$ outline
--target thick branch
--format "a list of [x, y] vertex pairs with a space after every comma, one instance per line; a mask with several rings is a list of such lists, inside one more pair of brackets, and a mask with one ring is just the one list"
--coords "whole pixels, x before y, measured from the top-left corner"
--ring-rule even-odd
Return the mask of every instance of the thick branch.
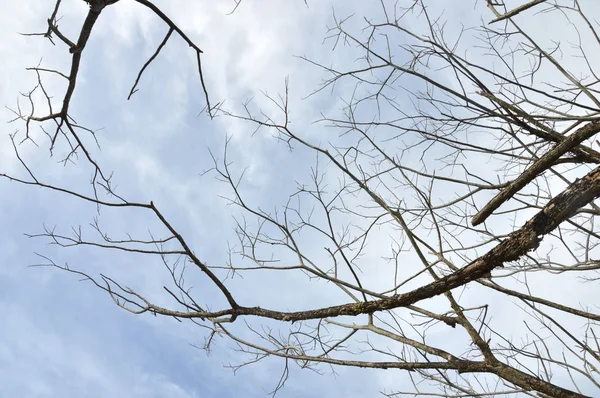
[[496, 18], [489, 22], [490, 24], [501, 21], [506, 19], [511, 18], [524, 11], [528, 9], [546, 1], [547, 0], [533, 0], [508, 12], [499, 17]]
[[504, 263], [517, 260], [528, 252], [537, 248], [544, 236], [555, 229], [559, 224], [573, 216], [578, 210], [600, 196], [600, 167], [598, 167], [551, 200], [545, 207], [522, 227], [487, 253], [460, 270], [431, 283], [406, 293], [398, 294], [388, 298], [366, 302], [345, 304], [313, 310], [290, 312], [275, 311], [258, 307], [239, 307], [212, 313], [204, 312], [180, 312], [152, 306], [152, 310], [165, 315], [187, 318], [214, 318], [230, 315], [234, 317], [241, 316], [258, 316], [283, 321], [297, 321], [328, 318], [340, 316], [353, 316], [409, 306], [425, 299], [431, 298], [486, 276], [495, 268], [503, 266]]
[[597, 134], [600, 130], [600, 121], [594, 121], [579, 129], [554, 147], [554, 148], [537, 160], [531, 167], [526, 170], [503, 190], [497, 195], [474, 216], [472, 220], [472, 225], [475, 226], [485, 221], [491, 214], [516, 193], [543, 172], [553, 165], [553, 163], [566, 153], [586, 140]]

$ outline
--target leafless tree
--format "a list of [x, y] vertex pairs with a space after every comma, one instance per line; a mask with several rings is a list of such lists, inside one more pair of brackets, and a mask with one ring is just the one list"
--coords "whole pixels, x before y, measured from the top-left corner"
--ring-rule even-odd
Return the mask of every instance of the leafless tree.
[[[414, 386], [384, 393], [390, 396], [508, 396], [579, 397], [600, 392], [600, 342], [597, 336], [600, 319], [598, 300], [571, 305], [565, 295], [553, 294], [553, 289], [567, 279], [583, 286], [597, 286], [599, 275], [597, 216], [600, 209], [593, 201], [600, 195], [600, 153], [594, 147], [600, 127], [597, 60], [600, 38], [594, 7], [582, 0], [537, 0], [510, 7], [499, 1], [484, 0], [490, 12], [488, 21], [476, 21], [478, 28], [451, 32], [439, 10], [425, 0], [380, 3], [381, 19], [366, 19], [364, 30], [348, 29], [347, 19], [336, 19], [326, 43], [363, 53], [353, 68], [325, 66], [329, 62], [305, 59], [330, 76], [317, 91], [330, 89], [341, 81], [356, 83], [341, 117], [324, 116], [318, 125], [340, 133], [323, 138], [292, 128], [286, 83], [282, 96], [269, 97], [275, 113], [245, 105], [242, 113], [205, 103], [208, 115], [240, 119], [259, 129], [270, 129], [285, 148], [313, 152], [317, 158], [311, 174], [280, 208], [269, 212], [245, 199], [243, 176], [235, 173], [226, 154], [213, 156], [215, 175], [231, 188], [228, 201], [246, 214], [236, 220], [238, 240], [224, 265], [209, 265], [153, 202], [131, 202], [114, 191], [109, 173], [94, 158], [95, 149], [82, 136], [94, 131], [76, 123], [69, 111], [80, 63], [95, 22], [106, 7], [119, 7], [119, 0], [85, 0], [91, 5], [77, 41], [62, 34], [57, 21], [61, 0], [57, 0], [44, 37], [68, 45], [72, 66], [68, 73], [36, 66], [38, 85], [26, 95], [30, 109], [15, 108], [15, 120], [25, 123], [25, 131], [13, 136], [14, 149], [27, 177], [1, 174], [5, 179], [57, 191], [103, 207], [135, 208], [148, 212], [162, 224], [161, 237], [110, 239], [95, 222], [97, 239], [86, 238], [79, 228], [66, 235], [49, 228], [39, 235], [62, 247], [87, 245], [160, 257], [172, 276], [172, 285], [163, 287], [173, 304], [167, 307], [105, 275], [60, 264], [49, 258], [44, 263], [82, 276], [109, 294], [118, 306], [135, 314], [149, 313], [193, 322], [206, 332], [207, 350], [216, 337], [228, 337], [245, 355], [243, 365], [277, 356], [286, 364], [274, 392], [284, 386], [290, 365], [319, 370], [326, 366], [404, 370], [409, 373]], [[61, 140], [71, 147], [65, 160], [92, 166], [92, 189], [71, 189], [43, 182], [19, 151], [20, 143], [30, 141], [33, 123], [48, 135], [51, 150]], [[248, 303], [240, 300], [240, 284], [230, 287], [232, 275], [269, 274], [275, 279], [291, 273], [319, 289], [308, 309], [284, 310], [275, 303]], [[174, 33], [186, 41], [197, 56], [199, 78], [205, 93], [209, 92], [200, 61], [202, 52], [173, 21], [149, 0], [134, 0], [155, 13], [169, 28], [162, 43], [142, 68], [129, 95], [134, 94], [146, 66], [154, 60]], [[532, 22], [547, 19], [568, 26], [577, 41], [569, 44], [542, 40], [529, 31]], [[69, 81], [60, 110], [54, 109], [42, 79], [49, 72]], [[185, 275], [199, 273], [221, 293], [217, 299], [189, 289]], [[514, 312], [514, 326], [494, 320], [500, 307]], [[42, 92], [49, 109], [41, 117], [33, 94]], [[262, 287], [242, 284], [248, 292]]]

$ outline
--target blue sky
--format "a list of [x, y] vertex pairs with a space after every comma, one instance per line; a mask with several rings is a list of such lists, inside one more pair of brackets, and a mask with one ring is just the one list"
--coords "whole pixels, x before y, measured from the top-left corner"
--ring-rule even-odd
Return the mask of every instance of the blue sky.
[[[0, 349], [0, 397], [110, 396], [155, 397], [265, 396], [276, 385], [284, 363], [273, 358], [233, 372], [227, 365], [243, 363], [245, 357], [232, 349], [231, 341], [219, 340], [210, 356], [190, 345], [203, 343], [204, 336], [195, 325], [146, 315], [135, 316], [117, 308], [106, 294], [74, 276], [54, 269], [27, 267], [42, 261], [35, 252], [98, 276], [102, 271], [160, 302], [167, 300], [161, 287], [170, 279], [159, 259], [83, 248], [58, 249], [42, 239], [28, 239], [22, 233], [40, 233], [44, 225], [68, 233], [71, 226], [81, 224], [86, 228], [95, 215], [96, 207], [56, 193], [0, 180]], [[209, 265], [226, 262], [228, 242], [235, 242], [233, 215], [240, 213], [221, 197], [231, 195], [226, 186], [202, 172], [213, 167], [209, 151], [221, 156], [227, 136], [231, 137], [229, 157], [235, 161], [231, 169], [238, 174], [247, 169], [243, 186], [248, 201], [267, 209], [284, 203], [314, 164], [315, 156], [299, 147], [292, 154], [267, 131], [252, 134], [252, 126], [223, 116], [211, 121], [200, 113], [205, 101], [195, 70], [194, 55], [182, 41], [174, 37], [141, 79], [139, 90], [129, 102], [126, 97], [139, 69], [167, 31], [160, 21], [133, 1], [123, 0], [103, 12], [86, 50], [71, 113], [84, 125], [97, 129], [101, 149], [95, 156], [114, 171], [119, 193], [134, 201], [155, 203]], [[349, 95], [354, 85], [345, 83], [305, 100], [325, 76], [322, 71], [297, 57], [302, 55], [328, 65], [352, 65], [358, 53], [350, 47], [332, 53], [332, 42], [323, 40], [333, 22], [332, 8], [338, 17], [355, 14], [348, 27], [360, 28], [363, 15], [374, 16], [380, 11], [363, 1], [319, 1], [306, 7], [303, 1], [247, 0], [230, 16], [233, 2], [156, 1], [204, 51], [205, 76], [212, 102], [224, 101], [230, 109], [240, 110], [243, 102], [252, 96], [262, 109], [273, 110], [260, 92], [282, 93], [285, 79], [289, 77], [294, 127], [316, 141], [327, 141], [331, 132], [313, 123], [323, 113], [334, 116], [344, 106], [340, 98]], [[24, 2], [3, 2], [0, 9], [0, 100], [11, 108], [18, 94], [35, 84], [34, 75], [23, 68], [38, 64], [68, 70], [69, 52], [60, 44], [55, 47], [42, 38], [18, 36], [17, 32], [44, 31], [54, 2], [46, 0]], [[319, 395], [331, 397], [373, 396], [393, 388], [409, 389], [407, 374], [394, 371], [370, 371], [336, 368], [336, 376], [325, 366], [321, 375], [293, 367], [291, 377], [279, 396], [292, 397]], [[339, 302], [340, 296], [293, 276], [249, 275], [229, 281], [244, 303], [275, 303], [276, 308], [309, 308], [314, 301]], [[64, 147], [59, 147], [55, 158], [47, 158], [47, 147], [24, 144], [21, 151], [40, 176], [63, 186], [86, 186], [90, 172], [55, 163]], [[122, 237], [125, 231], [147, 239], [149, 230], [161, 231], [157, 222], [143, 212], [103, 209], [98, 220], [113, 238]], [[445, 11], [450, 33], [462, 23], [475, 27], [486, 10], [469, 0]], [[81, 0], [63, 0], [61, 26], [74, 37], [87, 9]], [[23, 126], [4, 124], [0, 144], [0, 171], [20, 172], [7, 135]], [[190, 283], [207, 296], [216, 295], [205, 280], [190, 275]], [[510, 308], [499, 305], [495, 316], [501, 321], [514, 319]], [[58, 101], [63, 87], [59, 80], [47, 82]], [[477, 288], [465, 293], [464, 305], [476, 300]], [[589, 288], [573, 299], [574, 305], [594, 293]], [[433, 341], [447, 339], [449, 335], [432, 330]], [[281, 286], [291, 287], [296, 294], [281, 297]], [[373, 283], [387, 283], [373, 271]], [[3, 110], [4, 121], [11, 118], [11, 112]], [[555, 286], [567, 290], [568, 281]]]
[[[264, 396], [275, 387], [283, 366], [277, 359], [234, 371], [226, 366], [243, 362], [227, 341], [218, 341], [210, 357], [190, 344], [202, 345], [203, 339], [194, 325], [148, 316], [134, 316], [115, 307], [109, 297], [73, 276], [52, 269], [27, 267], [41, 261], [34, 252], [98, 273], [102, 268], [150, 291], [160, 290], [166, 275], [157, 260], [77, 249], [67, 253], [22, 234], [41, 232], [43, 225], [65, 228], [92, 220], [95, 208], [64, 196], [3, 182], [0, 186], [1, 262], [0, 271], [0, 380], [3, 397], [108, 396], [152, 397]], [[249, 167], [249, 191], [260, 200], [265, 188], [288, 182], [286, 176], [259, 174], [285, 159], [286, 153], [270, 140], [251, 140], [234, 124], [198, 117], [204, 100], [195, 70], [194, 56], [180, 40], [174, 39], [143, 77], [139, 91], [129, 103], [126, 98], [138, 68], [163, 37], [165, 29], [159, 21], [133, 2], [125, 0], [104, 12], [86, 52], [72, 112], [87, 125], [103, 129], [99, 134], [101, 161], [110, 162], [120, 192], [145, 202], [151, 197], [186, 234], [206, 261], [222, 261], [233, 226], [229, 209], [218, 196], [225, 188], [211, 177], [198, 175], [212, 166], [207, 148], [221, 154], [227, 134], [234, 136], [231, 147], [238, 162]], [[247, 3], [231, 16], [226, 16], [231, 4], [216, 6], [207, 2], [183, 6], [183, 2], [159, 2], [168, 14], [203, 47], [207, 79], [213, 101], [224, 99], [236, 105], [262, 89], [278, 92], [289, 75], [297, 99], [311, 91], [305, 80], [317, 84], [318, 70], [308, 67], [293, 55], [314, 56], [328, 52], [320, 43], [331, 15], [331, 4], [308, 9], [300, 2], [284, 8], [273, 1], [267, 5]], [[25, 5], [4, 1], [0, 15], [2, 29], [0, 98], [7, 107], [14, 105], [18, 92], [30, 89], [34, 76], [23, 69], [36, 63], [65, 69], [69, 61], [67, 50], [60, 45], [53, 47], [44, 39], [19, 36], [17, 32], [42, 31], [53, 5], [46, 1], [30, 1]], [[292, 369], [292, 377], [281, 396], [305, 396], [307, 387], [330, 396], [364, 395], [378, 390], [378, 382], [363, 383], [341, 368], [335, 378], [326, 368], [324, 376]], [[88, 173], [56, 165], [44, 148], [22, 145], [40, 174], [64, 185], [87, 184]], [[102, 210], [101, 223], [114, 233], [147, 231], [148, 217]], [[61, 27], [73, 36], [87, 11], [83, 1], [63, 1]], [[16, 170], [7, 135], [18, 126], [5, 124], [0, 149], [2, 170]], [[306, 105], [302, 112], [313, 112], [323, 104]], [[59, 98], [60, 82], [49, 82]], [[4, 121], [12, 116], [4, 109]]]

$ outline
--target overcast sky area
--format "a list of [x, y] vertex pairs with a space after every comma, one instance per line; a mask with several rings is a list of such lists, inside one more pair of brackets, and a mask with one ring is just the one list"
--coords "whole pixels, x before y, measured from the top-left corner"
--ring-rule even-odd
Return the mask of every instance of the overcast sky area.
[[[217, 339], [210, 356], [191, 345], [203, 346], [205, 334], [195, 324], [145, 314], [136, 316], [116, 307], [108, 295], [74, 275], [51, 268], [27, 267], [44, 262], [35, 252], [98, 276], [102, 272], [162, 303], [169, 299], [161, 288], [170, 278], [159, 258], [80, 247], [63, 249], [47, 244], [47, 240], [27, 238], [23, 233], [40, 233], [46, 225], [68, 234], [72, 225], [87, 227], [97, 214], [95, 206], [62, 194], [0, 180], [0, 397], [265, 397], [276, 386], [285, 365], [282, 359], [269, 359], [234, 371], [230, 368], [247, 360], [227, 339]], [[86, 48], [71, 113], [80, 123], [98, 131], [97, 159], [112, 172], [120, 194], [134, 202], [154, 202], [208, 264], [225, 264], [229, 244], [235, 241], [233, 214], [238, 210], [222, 198], [232, 193], [208, 171], [213, 165], [210, 152], [222, 159], [226, 137], [230, 138], [228, 158], [233, 162], [232, 171], [238, 175], [245, 169], [243, 191], [251, 204], [267, 209], [284, 204], [298, 182], [306, 179], [315, 163], [315, 155], [298, 147], [292, 153], [267, 130], [254, 131], [251, 125], [222, 116], [212, 120], [202, 113], [205, 100], [196, 69], [195, 55], [183, 41], [174, 36], [142, 77], [137, 91], [128, 102], [127, 96], [140, 68], [164, 37], [167, 29], [157, 17], [133, 0], [122, 0], [103, 11]], [[347, 27], [359, 32], [365, 17], [381, 16], [376, 2], [333, 0], [309, 1], [245, 0], [232, 15], [233, 1], [158, 0], [154, 1], [203, 51], [204, 76], [211, 100], [237, 112], [250, 97], [261, 109], [276, 111], [260, 92], [278, 96], [289, 78], [292, 126], [318, 142], [337, 132], [312, 123], [324, 114], [336, 116], [354, 87], [343, 82], [332, 91], [328, 89], [310, 96], [327, 74], [301, 57], [328, 65], [353, 64], [359, 54], [353, 46], [332, 52], [333, 42], [325, 39], [335, 16], [341, 19], [354, 14]], [[0, 8], [0, 103], [14, 109], [19, 94], [35, 86], [36, 76], [24, 68], [40, 64], [67, 72], [71, 59], [66, 46], [38, 37], [24, 37], [17, 33], [44, 32], [55, 1], [46, 0], [2, 1]], [[409, 385], [407, 373], [394, 370], [381, 371], [320, 367], [322, 374], [292, 366], [290, 379], [278, 396], [365, 397]], [[348, 301], [335, 293], [319, 296], [318, 286], [295, 280], [293, 274], [262, 278], [256, 274], [232, 279], [229, 286], [254, 286], [249, 291], [236, 290], [242, 302], [291, 310], [310, 308], [313, 301], [330, 304]], [[85, 186], [91, 180], [89, 171], [57, 163], [64, 148], [59, 146], [54, 158], [49, 158], [47, 140], [38, 130], [39, 148], [27, 141], [19, 148], [40, 177], [64, 187]], [[142, 212], [102, 208], [98, 223], [116, 240], [128, 233], [148, 239], [148, 231], [162, 231], [156, 220]], [[474, 27], [492, 18], [481, 0], [445, 2], [450, 34], [461, 26]], [[23, 175], [7, 135], [19, 130], [22, 135], [24, 125], [3, 123], [0, 138], [0, 171]], [[83, 0], [63, 0], [60, 27], [74, 39], [88, 10]], [[591, 286], [578, 292], [571, 304], [598, 301]], [[205, 295], [218, 293], [205, 279], [190, 277], [190, 283]], [[48, 87], [58, 101], [66, 85], [59, 79], [48, 79]], [[269, 284], [294, 287], [295, 295], [284, 296]], [[507, 324], [514, 314], [500, 307], [496, 316]], [[569, 282], [554, 285], [557, 294], [568, 296]], [[432, 330], [432, 341], [447, 339], [448, 335]], [[1, 120], [9, 121], [14, 115], [3, 106]], [[307, 285], [316, 291], [305, 295]], [[544, 26], [531, 26], [540, 33]]]

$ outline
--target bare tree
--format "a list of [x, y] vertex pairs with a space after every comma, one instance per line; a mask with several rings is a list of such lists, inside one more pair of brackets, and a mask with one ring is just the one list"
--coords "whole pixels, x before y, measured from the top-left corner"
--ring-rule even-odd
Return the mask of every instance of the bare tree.
[[[284, 385], [291, 365], [318, 370], [327, 365], [409, 371], [413, 389], [400, 386], [388, 396], [416, 395], [453, 397], [504, 396], [579, 397], [600, 392], [599, 301], [573, 304], [551, 289], [567, 280], [596, 287], [599, 277], [597, 216], [600, 209], [593, 201], [600, 195], [600, 152], [594, 149], [594, 137], [600, 130], [597, 59], [600, 42], [597, 19], [582, 0], [533, 0], [511, 8], [500, 2], [485, 0], [491, 15], [476, 29], [451, 31], [437, 10], [425, 0], [380, 3], [382, 18], [366, 20], [362, 31], [347, 29], [347, 20], [336, 18], [327, 41], [338, 51], [349, 48], [363, 52], [354, 68], [325, 66], [327, 62], [305, 59], [330, 76], [317, 91], [328, 89], [345, 80], [356, 84], [341, 117], [324, 116], [320, 125], [340, 133], [325, 139], [292, 128], [287, 83], [281, 97], [266, 97], [277, 110], [273, 114], [246, 104], [242, 113], [211, 105], [206, 94], [207, 114], [240, 119], [257, 128], [271, 130], [285, 148], [313, 152], [317, 159], [311, 173], [281, 207], [271, 212], [245, 199], [243, 176], [235, 173], [226, 154], [215, 156], [213, 173], [231, 189], [228, 200], [246, 215], [236, 219], [238, 240], [224, 265], [209, 265], [152, 201], [140, 203], [127, 200], [113, 189], [109, 173], [93, 159], [96, 149], [81, 137], [94, 131], [77, 124], [69, 111], [80, 63], [95, 22], [106, 6], [119, 7], [119, 1], [93, 0], [77, 41], [62, 35], [57, 16], [62, 1], [58, 0], [44, 36], [65, 43], [72, 55], [70, 72], [35, 67], [39, 84], [25, 96], [30, 110], [15, 109], [15, 121], [23, 121], [26, 131], [13, 136], [14, 149], [27, 177], [0, 174], [5, 179], [58, 191], [104, 207], [136, 208], [148, 212], [162, 224], [161, 237], [112, 239], [94, 222], [97, 239], [85, 238], [80, 228], [63, 235], [49, 228], [39, 235], [62, 247], [87, 245], [160, 257], [173, 279], [164, 289], [173, 303], [168, 308], [108, 276], [56, 263], [48, 257], [44, 263], [82, 276], [109, 294], [118, 306], [135, 314], [149, 313], [193, 322], [206, 331], [206, 350], [217, 337], [228, 337], [246, 356], [242, 366], [270, 357], [284, 358], [285, 366], [274, 392]], [[47, 135], [51, 150], [60, 139], [72, 148], [64, 162], [77, 161], [92, 167], [92, 190], [65, 188], [41, 181], [19, 151], [19, 142], [30, 141], [33, 122]], [[292, 273], [320, 290], [307, 309], [284, 310], [276, 303], [249, 304], [239, 299], [241, 286], [229, 287], [232, 275], [270, 273], [274, 279]], [[146, 66], [154, 60], [174, 33], [186, 41], [196, 54], [201, 85], [208, 94], [200, 60], [202, 52], [171, 19], [149, 0], [134, 0], [155, 13], [168, 27], [164, 40], [142, 68], [129, 95], [135, 93]], [[567, 46], [529, 33], [530, 20], [546, 18], [569, 27], [578, 41]], [[69, 81], [60, 110], [53, 109], [41, 77], [47, 73], [57, 74]], [[221, 293], [218, 299], [190, 290], [185, 276], [199, 272]], [[494, 321], [498, 310], [509, 307], [514, 313], [514, 326]], [[49, 109], [40, 117], [33, 95], [41, 90]], [[242, 286], [252, 292], [261, 286]]]

